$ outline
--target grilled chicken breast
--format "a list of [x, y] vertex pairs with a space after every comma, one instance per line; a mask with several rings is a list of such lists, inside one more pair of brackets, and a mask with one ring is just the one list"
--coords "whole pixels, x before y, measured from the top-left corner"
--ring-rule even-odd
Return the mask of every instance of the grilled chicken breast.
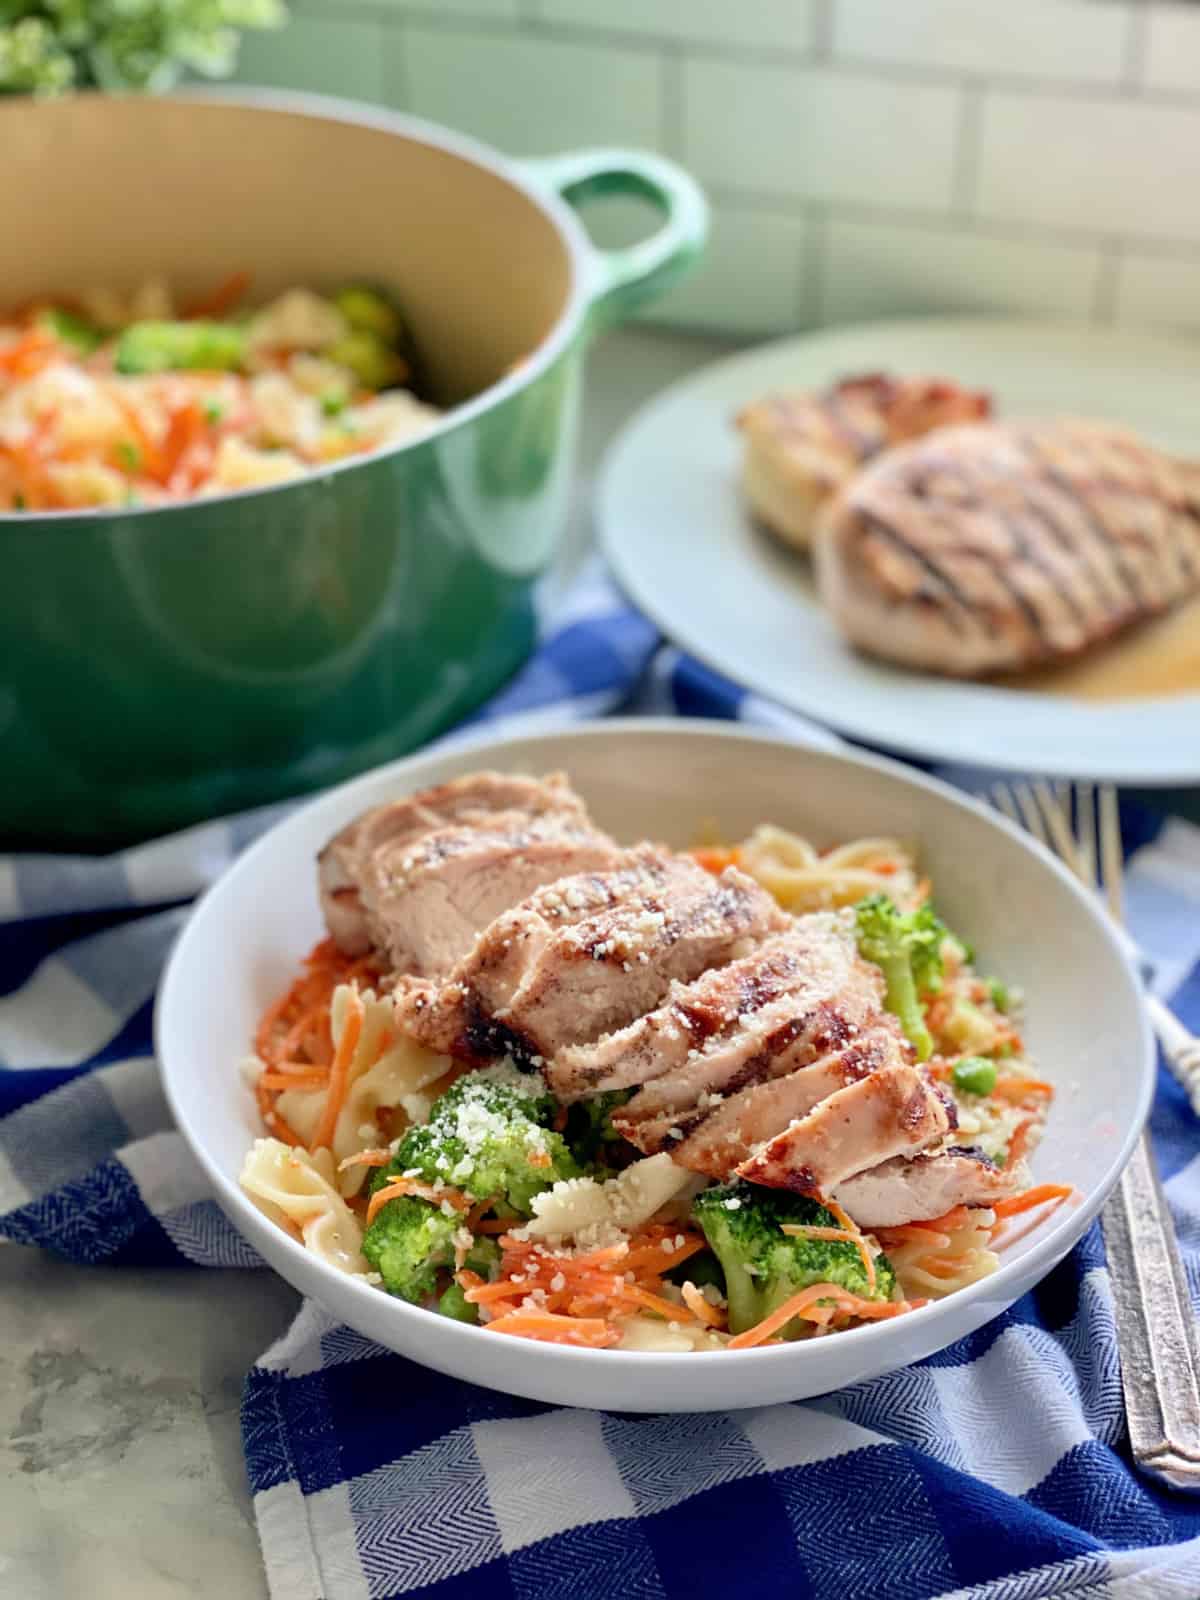
[[[429, 899], [440, 868], [447, 909], [464, 893], [469, 916], [511, 905], [538, 884], [583, 867], [603, 865], [619, 853], [610, 838], [591, 827], [586, 809], [561, 772], [537, 779], [484, 771], [367, 811], [328, 843], [318, 858], [318, 886], [326, 923], [335, 942], [351, 956], [375, 947], [386, 951], [401, 971], [441, 970], [474, 941], [477, 922], [464, 943], [460, 932], [444, 939], [445, 919], [435, 916], [428, 929], [407, 933], [422, 901], [407, 901], [405, 892], [419, 885]], [[505, 880], [476, 881], [469, 889], [450, 880], [472, 877], [511, 856], [516, 859], [528, 845], [529, 858]]]
[[1124, 430], [1091, 421], [1056, 421], [954, 427], [881, 456], [849, 484], [824, 516], [815, 549], [818, 586], [824, 603], [849, 640], [867, 652], [917, 668], [958, 676], [1017, 670], [1069, 658], [1166, 609], [1200, 585], [1200, 468], [1177, 462]]
[[753, 952], [686, 985], [674, 984], [663, 1005], [626, 1027], [591, 1044], [559, 1051], [546, 1069], [550, 1087], [561, 1099], [572, 1100], [603, 1091], [644, 1086], [622, 1113], [630, 1121], [665, 1114], [677, 1120], [698, 1106], [808, 1063], [834, 1047], [848, 1043], [881, 1008], [882, 982], [878, 970], [859, 960], [847, 924], [832, 915], [817, 915], [795, 920]]
[[883, 1009], [883, 975], [858, 955], [851, 914], [836, 911], [789, 917], [759, 884], [733, 867], [714, 877], [691, 859], [650, 843], [623, 850], [593, 826], [581, 801], [558, 775], [541, 780], [482, 773], [366, 813], [332, 841], [320, 857], [320, 884], [329, 927], [347, 949], [373, 944], [392, 962], [397, 1025], [424, 1043], [476, 1065], [505, 1053], [541, 1070], [550, 1090], [565, 1103], [615, 1089], [636, 1090], [612, 1122], [637, 1148], [716, 1179], [735, 1175], [809, 1194], [836, 1194], [852, 1216], [893, 1221], [938, 1215], [963, 1198], [980, 1205], [1011, 1189], [1014, 1177], [966, 1149], [923, 1158], [920, 1152], [945, 1145], [955, 1108], [919, 1065], [895, 1018]]
[[511, 1051], [551, 1063], [565, 1047], [594, 1039], [655, 1007], [673, 984], [723, 964], [786, 924], [788, 918], [758, 884], [732, 867], [716, 879], [690, 860], [649, 845], [614, 860], [611, 870], [562, 878], [490, 923], [439, 993], [401, 982], [396, 992], [405, 1027], [434, 1048], [473, 1055]]
[[1031, 1173], [1023, 1160], [1001, 1169], [978, 1149], [957, 1147], [935, 1154], [893, 1158], [843, 1181], [835, 1189], [832, 1196], [862, 1228], [894, 1226], [941, 1217], [958, 1205], [986, 1207], [1029, 1186]]
[[846, 379], [823, 391], [776, 393], [745, 408], [735, 420], [744, 437], [743, 488], [752, 510], [768, 528], [789, 544], [804, 551], [810, 545], [818, 512], [866, 462], [890, 446], [921, 436], [938, 427], [986, 418], [991, 407], [988, 397], [942, 379], [871, 374]]
[[819, 1102], [811, 1111], [793, 1122], [737, 1166], [736, 1174], [750, 1181], [812, 1195], [826, 1194], [850, 1177], [897, 1155], [916, 1151], [942, 1138], [957, 1123], [953, 1102], [943, 1096], [926, 1071], [906, 1058], [896, 1030], [892, 1060]]

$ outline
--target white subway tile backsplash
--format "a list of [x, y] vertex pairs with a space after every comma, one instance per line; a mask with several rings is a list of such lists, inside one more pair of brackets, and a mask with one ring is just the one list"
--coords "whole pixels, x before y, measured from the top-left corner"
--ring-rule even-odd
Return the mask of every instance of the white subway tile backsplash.
[[661, 138], [660, 65], [654, 54], [589, 43], [565, 43], [530, 36], [444, 31], [413, 24], [405, 28], [403, 44], [408, 109], [458, 128], [516, 154], [541, 154], [593, 143], [623, 143], [656, 147]]
[[1129, 5], [1083, 0], [992, 0], [974, 4], [967, 0], [834, 0], [832, 48], [834, 56], [914, 67], [937, 68], [985, 75], [1024, 74], [1041, 79], [1116, 83], [1121, 76], [1132, 11]]
[[238, 56], [237, 77], [243, 83], [279, 88], [289, 88], [377, 101], [384, 98], [382, 29], [373, 22], [297, 16], [280, 32], [246, 33]]
[[817, 68], [783, 68], [694, 59], [684, 65], [684, 157], [702, 179], [723, 187], [820, 199], [839, 199], [922, 208], [944, 208], [950, 204], [961, 93], [957, 88], [865, 77]]
[[1147, 36], [1145, 50], [1144, 82], [1152, 89], [1200, 94], [1200, 8], [1193, 4], [1168, 3], [1145, 3]]
[[1125, 100], [1059, 99], [1055, 97], [996, 92], [985, 95], [982, 121], [977, 204], [979, 215], [1123, 235], [1200, 239], [1200, 109]]
[[948, 227], [831, 217], [827, 225], [820, 320], [836, 323], [894, 315], [948, 312], [1017, 312], [1087, 318], [1090, 313], [1101, 256], [1097, 247], [1013, 239]]
[[803, 256], [809, 226], [802, 216], [721, 205], [713, 207], [711, 239], [703, 261], [681, 285], [653, 304], [647, 314], [653, 321], [703, 326], [748, 334], [765, 334], [792, 329], [798, 321]]
[[629, 33], [707, 43], [730, 43], [765, 49], [776, 48], [803, 51], [812, 45], [814, 0], [625, 0], [624, 5], [608, 0], [537, 0], [538, 15], [553, 23], [593, 25]]
[[1192, 259], [1165, 257], [1132, 253], [1124, 256], [1118, 266], [1115, 320], [1125, 324], [1176, 328], [1200, 333], [1200, 255]]
[[[409, 13], [444, 16], [492, 20], [516, 20], [521, 14], [520, 0], [366, 0], [371, 7], [400, 14]], [[346, 5], [350, 0], [309, 0], [309, 3], [323, 4], [331, 10]]]

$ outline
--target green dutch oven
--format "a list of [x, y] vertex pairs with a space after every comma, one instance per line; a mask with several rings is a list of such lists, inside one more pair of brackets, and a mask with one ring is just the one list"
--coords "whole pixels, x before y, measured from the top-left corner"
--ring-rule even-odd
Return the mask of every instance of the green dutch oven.
[[[388, 283], [406, 310], [428, 392], [449, 414], [423, 439], [333, 466], [295, 482], [168, 507], [0, 516], [7, 580], [0, 589], [0, 834], [5, 844], [102, 848], [322, 786], [419, 745], [473, 709], [519, 667], [535, 640], [531, 587], [553, 558], [566, 521], [586, 338], [674, 279], [702, 248], [707, 208], [695, 183], [673, 164], [648, 154], [596, 149], [540, 161], [509, 161], [476, 143], [414, 119], [320, 99], [257, 95], [0, 103], [3, 211], [23, 224], [0, 233], [0, 306], [95, 284], [126, 291], [159, 274], [185, 299], [240, 267], [253, 272], [256, 297], [361, 278]], [[595, 193], [638, 194], [665, 214], [660, 231], [626, 251], [594, 248], [568, 203]]]

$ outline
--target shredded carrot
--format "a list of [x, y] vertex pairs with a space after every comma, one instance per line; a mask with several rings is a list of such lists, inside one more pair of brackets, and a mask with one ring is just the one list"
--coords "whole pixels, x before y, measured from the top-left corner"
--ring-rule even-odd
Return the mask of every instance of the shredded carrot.
[[546, 1312], [516, 1311], [487, 1323], [488, 1331], [512, 1334], [546, 1342], [597, 1348], [611, 1347], [620, 1341], [620, 1330], [601, 1318], [585, 1318], [566, 1316]]
[[1010, 1167], [1023, 1158], [1027, 1152], [1034, 1132], [1038, 1126], [1038, 1117], [1028, 1117], [1018, 1124], [1010, 1141], [1007, 1156], [1007, 1162]]
[[306, 1072], [267, 1071], [262, 1074], [259, 1081], [262, 1088], [282, 1091], [294, 1089], [311, 1089], [324, 1087], [327, 1081], [324, 1072], [310, 1070]]
[[621, 1299], [641, 1306], [670, 1321], [695, 1320], [693, 1314], [686, 1305], [677, 1304], [651, 1291], [635, 1285], [622, 1284], [617, 1293]]
[[999, 1076], [993, 1092], [997, 1097], [1013, 1102], [1019, 1102], [1032, 1095], [1052, 1097], [1055, 1090], [1050, 1083], [1032, 1078], [1022, 1078]]
[[356, 990], [352, 990], [350, 1005], [330, 1071], [329, 1087], [322, 1113], [313, 1137], [311, 1149], [331, 1146], [338, 1118], [346, 1098], [349, 1068], [360, 1038], [366, 1010]]
[[387, 1164], [391, 1158], [390, 1150], [383, 1148], [362, 1150], [342, 1160], [336, 1169], [340, 1172], [357, 1165], [376, 1167]]
[[114, 398], [122, 413], [133, 436], [133, 443], [139, 455], [141, 472], [156, 481], [165, 481], [163, 476], [164, 458], [158, 442], [150, 432], [136, 406], [124, 395], [114, 393]]
[[1060, 1203], [1070, 1197], [1074, 1192], [1072, 1185], [1052, 1184], [1043, 1184], [1034, 1187], [1021, 1194], [996, 1202], [992, 1207], [998, 1222], [1004, 1219], [1014, 1216], [1050, 1201]]
[[757, 1324], [735, 1336], [730, 1342], [729, 1349], [748, 1349], [758, 1345], [782, 1328], [804, 1309], [822, 1299], [840, 1300], [846, 1293], [840, 1286], [830, 1283], [818, 1283], [800, 1291], [790, 1297], [780, 1306]]
[[718, 876], [730, 865], [739, 865], [742, 859], [741, 849], [736, 847], [700, 847], [687, 852], [705, 871]]
[[531, 1167], [538, 1168], [546, 1168], [550, 1167], [552, 1163], [551, 1158], [549, 1153], [545, 1151], [535, 1151], [528, 1156], [528, 1163]]
[[[184, 491], [194, 486], [192, 480], [198, 463], [191, 461], [192, 471], [187, 470], [189, 460], [207, 443], [209, 431], [208, 423], [201, 405], [194, 398], [170, 413], [167, 431], [161, 447], [157, 476], [163, 484]], [[201, 464], [201, 477], [208, 465], [207, 457]]]
[[284, 1142], [294, 1147], [304, 1148], [304, 1141], [283, 1117], [273, 1107], [269, 1107], [264, 1113], [264, 1124]]
[[664, 1248], [665, 1240], [636, 1246], [632, 1245], [622, 1264], [628, 1269], [637, 1271], [646, 1266], [653, 1266], [658, 1272], [677, 1266], [708, 1246], [706, 1240], [700, 1235], [685, 1235], [685, 1243], [681, 1246], [674, 1246], [673, 1239], [679, 1236], [669, 1231], [665, 1237], [672, 1242], [670, 1250]]
[[240, 303], [248, 291], [252, 280], [250, 272], [244, 271], [235, 271], [214, 290], [190, 303], [182, 314], [185, 319], [216, 319], [226, 315]]
[[914, 1226], [949, 1234], [969, 1220], [969, 1208], [964, 1204], [959, 1204], [940, 1216], [927, 1221], [911, 1224]]
[[402, 1196], [414, 1196], [428, 1201], [436, 1205], [447, 1203], [455, 1210], [465, 1213], [471, 1209], [473, 1202], [461, 1191], [448, 1186], [438, 1189], [417, 1179], [399, 1178], [382, 1186], [371, 1195], [368, 1205], [366, 1219], [368, 1225], [372, 1222], [382, 1206], [390, 1200]]
[[21, 380], [34, 376], [55, 357], [59, 349], [58, 341], [43, 328], [33, 327], [16, 341], [0, 350], [0, 374], [5, 374], [15, 380]]
[[721, 1328], [724, 1324], [724, 1318], [719, 1309], [708, 1302], [700, 1290], [692, 1282], [688, 1281], [682, 1285], [681, 1291], [684, 1302], [697, 1319], [711, 1328]]
[[921, 1223], [911, 1223], [876, 1229], [876, 1234], [885, 1249], [908, 1242], [924, 1243], [932, 1247], [945, 1248], [950, 1244], [950, 1236]]

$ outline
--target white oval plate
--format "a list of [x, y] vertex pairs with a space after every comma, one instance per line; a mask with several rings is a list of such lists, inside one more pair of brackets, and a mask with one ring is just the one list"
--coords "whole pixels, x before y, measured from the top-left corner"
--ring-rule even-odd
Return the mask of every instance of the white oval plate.
[[[245, 854], [200, 903], [173, 951], [155, 1013], [158, 1054], [172, 1111], [231, 1221], [279, 1273], [364, 1335], [442, 1372], [541, 1401], [630, 1411], [701, 1410], [755, 1406], [827, 1392], [930, 1354], [988, 1321], [1045, 1275], [1083, 1234], [1127, 1161], [1149, 1106], [1155, 1059], [1135, 977], [1101, 913], [1059, 864], [1018, 830], [955, 791], [887, 761], [801, 749], [773, 736], [714, 723], [610, 722], [541, 736], [489, 739], [397, 762], [321, 796], [281, 823]], [[983, 966], [1026, 989], [1028, 1034], [1040, 1068], [1059, 1086], [1046, 1140], [1034, 1159], [1035, 1176], [1074, 1183], [1081, 1196], [1011, 1247], [996, 1275], [905, 1317], [809, 1343], [757, 1350], [683, 1355], [570, 1349], [489, 1333], [404, 1303], [324, 1263], [263, 1216], [237, 1185], [245, 1152], [262, 1131], [250, 1089], [239, 1070], [258, 1017], [323, 931], [316, 894], [315, 855], [333, 832], [366, 807], [482, 766], [530, 773], [565, 768], [602, 825], [629, 842], [649, 834], [685, 846], [707, 818], [734, 840], [765, 819], [803, 830], [820, 843], [888, 830], [917, 843], [947, 917], [977, 943]]]
[[878, 370], [943, 374], [994, 393], [999, 416], [1066, 412], [1125, 422], [1164, 447], [1200, 456], [1200, 372], [1195, 349], [1183, 342], [1014, 320], [915, 319], [839, 330], [773, 343], [721, 361], [673, 386], [638, 413], [614, 443], [601, 470], [597, 505], [602, 538], [618, 579], [636, 604], [677, 644], [743, 686], [879, 747], [939, 760], [1141, 785], [1184, 784], [1200, 780], [1200, 694], [1099, 703], [1053, 694], [959, 682], [887, 666], [854, 653], [845, 643], [812, 594], [805, 561], [753, 526], [738, 490], [740, 443], [731, 419], [744, 404], [777, 387], [819, 387], [849, 373]]

